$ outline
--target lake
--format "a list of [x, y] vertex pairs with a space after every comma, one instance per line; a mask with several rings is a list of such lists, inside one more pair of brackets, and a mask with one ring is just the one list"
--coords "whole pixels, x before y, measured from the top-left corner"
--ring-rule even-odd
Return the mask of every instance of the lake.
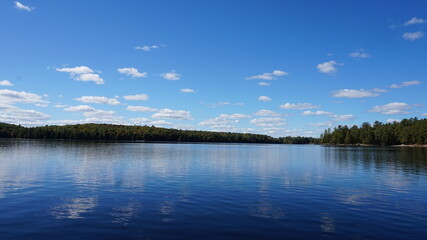
[[311, 239], [425, 239], [427, 235], [427, 148], [355, 147], [332, 147], [304, 145], [222, 144], [198, 144], [87, 142], [0, 139], [0, 239], [92, 239]]

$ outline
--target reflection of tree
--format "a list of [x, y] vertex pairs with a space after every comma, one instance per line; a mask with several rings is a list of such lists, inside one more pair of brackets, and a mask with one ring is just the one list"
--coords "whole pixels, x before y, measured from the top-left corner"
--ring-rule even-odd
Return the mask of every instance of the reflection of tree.
[[381, 170], [386, 170], [390, 172], [395, 171], [414, 174], [427, 174], [427, 148], [407, 148], [367, 147], [323, 147], [324, 156], [324, 160], [345, 168], [351, 169], [357, 166], [362, 166], [366, 170], [374, 169]]

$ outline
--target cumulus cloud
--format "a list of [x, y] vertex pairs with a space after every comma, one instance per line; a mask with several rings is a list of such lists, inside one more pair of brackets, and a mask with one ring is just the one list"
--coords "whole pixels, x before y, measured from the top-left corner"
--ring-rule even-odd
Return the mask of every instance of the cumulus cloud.
[[337, 66], [340, 66], [344, 64], [340, 63], [339, 63], [335, 61], [331, 60], [332, 61], [326, 61], [328, 62], [321, 63], [317, 65], [317, 69], [322, 73], [331, 74], [336, 73], [338, 71]]
[[332, 92], [332, 96], [334, 97], [341, 98], [359, 98], [372, 97], [376, 97], [380, 95], [378, 92], [383, 92], [386, 90], [380, 89], [365, 90], [363, 89], [358, 90], [350, 89], [339, 89], [341, 90], [336, 90]]
[[407, 32], [402, 35], [402, 36], [405, 40], [414, 41], [421, 38], [425, 35], [424, 32], [420, 31], [416, 32]]
[[424, 114], [420, 114], [423, 116], [427, 116], [427, 113], [422, 113]]
[[38, 103], [45, 104], [49, 102], [44, 100], [43, 101], [43, 97], [39, 95], [22, 91], [15, 91], [6, 89], [2, 89], [1, 91], [0, 89], [0, 102], [11, 104], [20, 103], [29, 104], [34, 103]]
[[273, 100], [269, 97], [265, 96], [261, 96], [257, 98], [259, 99], [257, 100], [267, 102]]
[[6, 80], [2, 80], [1, 82], [0, 80], [0, 86], [13, 86], [13, 85], [10, 81]]
[[239, 123], [239, 120], [233, 120], [228, 118], [220, 117], [216, 117], [214, 118], [205, 120], [199, 123], [198, 125], [203, 126], [210, 126], [210, 127], [214, 126], [216, 129], [218, 126], [222, 126]]
[[196, 92], [192, 89], [186, 88], [182, 89], [179, 91], [186, 93], [192, 93]]
[[218, 117], [223, 118], [238, 119], [246, 119], [251, 117], [248, 115], [237, 113], [233, 113], [235, 114], [220, 114], [220, 116]]
[[181, 77], [181, 75], [175, 72], [177, 71], [173, 70], [172, 71], [164, 73], [161, 74], [162, 77], [167, 80], [179, 80]]
[[271, 110], [262, 109], [253, 114], [256, 116], [265, 116], [274, 117], [281, 116], [282, 114], [275, 112]]
[[294, 104], [290, 103], [285, 103], [285, 104], [278, 106], [283, 109], [289, 110], [293, 109], [294, 110], [298, 110], [313, 109], [318, 108], [321, 106], [310, 104], [312, 103], [298, 103]]
[[245, 78], [249, 80], [256, 79], [269, 80], [278, 79], [276, 78], [280, 76], [284, 76], [288, 75], [288, 73], [284, 71], [279, 70], [275, 70], [270, 73], [265, 73], [258, 75], [256, 75], [247, 77]]
[[109, 98], [101, 96], [83, 96], [79, 98], [74, 99], [76, 100], [85, 103], [95, 103], [102, 104], [115, 105], [119, 105], [120, 103], [117, 99], [113, 98]]
[[312, 116], [327, 115], [331, 115], [334, 113], [323, 111], [305, 111], [301, 114], [304, 116]]
[[69, 73], [71, 78], [78, 81], [92, 81], [96, 83], [94, 84], [104, 84], [104, 80], [97, 74], [92, 72], [95, 72], [87, 66], [78, 66], [80, 67], [66, 68], [56, 68], [56, 71]]
[[399, 115], [408, 114], [409, 112], [405, 110], [408, 110], [412, 108], [411, 106], [405, 103], [401, 102], [392, 102], [394, 103], [384, 104], [386, 105], [375, 106], [368, 111], [371, 112], [375, 112], [387, 115], [391, 115], [394, 114]]
[[130, 111], [137, 112], [157, 112], [158, 110], [159, 109], [143, 106], [128, 106], [126, 109]]
[[73, 106], [63, 109], [63, 111], [82, 112], [86, 112], [95, 111], [95, 108], [92, 107], [87, 105], [79, 105], [77, 106]]
[[254, 124], [261, 127], [274, 127], [281, 126], [285, 125], [284, 120], [280, 118], [258, 118], [250, 120], [250, 123]]
[[32, 125], [41, 125], [47, 120], [51, 117], [50, 116], [46, 114], [33, 110], [22, 109], [15, 106], [6, 104], [1, 104], [0, 102], [0, 122], [4, 122], [13, 124]]
[[15, 3], [15, 8], [19, 9], [20, 10], [28, 11], [29, 12], [35, 9], [34, 7], [31, 7], [27, 5], [25, 5], [17, 1], [13, 2]]
[[152, 118], [159, 119], [167, 119], [186, 120], [192, 120], [192, 118], [189, 111], [181, 110], [174, 110], [165, 108], [160, 110], [156, 113], [152, 115]]
[[267, 86], [272, 85], [270, 83], [266, 82], [259, 82], [258, 85], [261, 86]]
[[356, 50], [356, 51], [349, 54], [349, 57], [356, 58], [369, 58], [371, 57], [369, 53], [367, 53], [365, 49], [360, 49]]
[[160, 47], [157, 45], [150, 45], [152, 46], [146, 45], [142, 45], [144, 46], [138, 46], [134, 48], [137, 50], [148, 51], [150, 51], [154, 49], [158, 49]]
[[347, 114], [343, 115], [332, 115], [332, 121], [336, 122], [340, 122], [351, 121], [355, 119], [355, 116], [354, 116], [350, 114]]
[[135, 95], [129, 95], [122, 97], [126, 100], [139, 101], [145, 101], [149, 100], [149, 96], [146, 94], [137, 94]]
[[153, 125], [158, 127], [169, 126], [173, 125], [173, 124], [164, 120], [153, 120], [146, 118], [131, 118], [130, 121], [135, 124], [142, 125], [152, 126]]
[[330, 127], [334, 124], [330, 121], [326, 121], [328, 122], [324, 122], [312, 123], [308, 124], [309, 126], [316, 127]]
[[405, 22], [404, 25], [406, 26], [410, 25], [419, 24], [427, 23], [427, 20], [425, 19], [414, 17], [412, 17], [412, 18]]
[[392, 123], [397, 122], [397, 123], [401, 122], [401, 119], [387, 119], [386, 122], [388, 123]]
[[132, 67], [130, 68], [123, 68], [117, 69], [118, 72], [125, 75], [130, 76], [134, 78], [140, 78], [145, 77], [147, 76], [147, 72], [142, 72], [142, 73], [138, 71], [138, 69]]
[[405, 81], [399, 84], [394, 84], [390, 85], [390, 88], [401, 88], [414, 85], [418, 85], [422, 83], [419, 81], [413, 80], [415, 81]]

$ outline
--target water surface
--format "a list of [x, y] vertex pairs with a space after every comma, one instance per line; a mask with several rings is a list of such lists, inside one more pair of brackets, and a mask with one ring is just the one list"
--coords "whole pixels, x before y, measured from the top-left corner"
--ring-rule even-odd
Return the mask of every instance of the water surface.
[[23, 140], [0, 139], [0, 239], [228, 239], [423, 239], [427, 234], [427, 148], [326, 147], [318, 146], [240, 144], [184, 144], [88, 142]]

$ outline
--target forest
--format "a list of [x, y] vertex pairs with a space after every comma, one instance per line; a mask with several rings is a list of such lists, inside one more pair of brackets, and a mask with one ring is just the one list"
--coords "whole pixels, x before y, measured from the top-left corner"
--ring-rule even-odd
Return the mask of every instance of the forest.
[[418, 145], [427, 144], [427, 119], [409, 118], [411, 119], [404, 119], [400, 122], [384, 123], [377, 121], [372, 124], [365, 122], [359, 127], [355, 125], [351, 127], [340, 125], [332, 130], [328, 128], [320, 137], [320, 144], [357, 144], [380, 145], [384, 146], [391, 145], [399, 145], [403, 144], [408, 145]]
[[135, 126], [123, 125], [101, 124], [81, 124], [60, 126], [56, 126], [26, 127], [18, 125], [4, 123], [0, 123], [0, 138], [18, 138], [41, 139], [95, 140], [136, 141], [160, 141], [183, 142], [212, 142], [235, 143], [264, 143], [287, 144], [318, 144], [320, 139], [309, 137], [290, 137], [274, 138], [268, 135], [240, 133], [183, 130], [162, 128], [151, 126]]

